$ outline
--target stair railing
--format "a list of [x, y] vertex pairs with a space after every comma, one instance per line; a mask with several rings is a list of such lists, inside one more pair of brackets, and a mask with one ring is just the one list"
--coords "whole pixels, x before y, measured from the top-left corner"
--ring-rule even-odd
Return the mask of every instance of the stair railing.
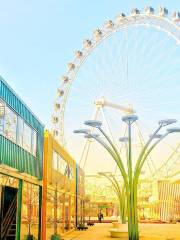
[[17, 205], [17, 196], [15, 196], [11, 203], [5, 216], [2, 223], [2, 240], [6, 237], [6, 235], [8, 232], [9, 228], [10, 228], [12, 223], [14, 219], [14, 214], [16, 213]]

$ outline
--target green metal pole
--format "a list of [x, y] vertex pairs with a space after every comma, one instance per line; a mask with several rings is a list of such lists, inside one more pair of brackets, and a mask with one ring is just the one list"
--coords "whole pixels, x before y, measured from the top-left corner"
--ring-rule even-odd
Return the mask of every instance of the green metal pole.
[[[135, 226], [136, 232], [136, 239], [139, 239], [138, 226], [138, 222], [137, 205], [137, 189], [138, 181], [140, 173], [145, 161], [151, 152], [156, 146], [159, 142], [163, 140], [169, 133], [167, 133], [165, 134], [148, 149], [150, 150], [147, 150], [148, 146], [152, 139], [152, 137], [145, 146], [142, 152], [139, 157], [139, 166], [137, 163], [137, 167], [134, 174], [134, 180], [133, 184], [134, 196], [134, 204], [135, 208], [134, 212], [135, 216], [135, 222], [136, 228]], [[157, 133], [157, 130], [156, 131]]]
[[23, 185], [23, 181], [21, 178], [19, 181], [18, 194], [18, 196], [17, 201], [18, 199], [17, 206], [17, 217], [16, 232], [16, 240], [20, 240], [21, 238], [21, 217], [22, 201], [22, 193]]
[[123, 185], [122, 190], [122, 197], [123, 211], [123, 223], [126, 223], [126, 219], [127, 207], [127, 203], [126, 205], [127, 201], [127, 197], [126, 194], [125, 185]]
[[38, 240], [41, 240], [41, 230], [42, 220], [41, 222], [42, 218], [42, 186], [39, 186], [39, 216], [38, 231]]
[[154, 135], [160, 130], [161, 126], [155, 131], [155, 132], [144, 147], [138, 158], [138, 160], [136, 164], [135, 172], [134, 173], [133, 188], [134, 194], [133, 192], [134, 212], [134, 216], [135, 234], [135, 239], [139, 239], [138, 222], [137, 204], [137, 189], [138, 181], [140, 173], [145, 161], [150, 153], [159, 142], [166, 137], [169, 133], [164, 134], [164, 136], [163, 136], [151, 146], [149, 150], [147, 150], [149, 145], [150, 144], [152, 140]]
[[134, 217], [135, 233], [135, 239], [136, 239], [138, 240], [139, 238], [138, 222], [138, 218], [137, 203], [137, 186], [138, 182], [137, 184], [134, 180], [133, 182], [133, 192], [134, 190], [133, 195], [134, 199], [132, 200], [134, 200], [133, 205], [134, 203]]
[[128, 169], [129, 186], [128, 200], [129, 204], [128, 224], [129, 234], [129, 240], [133, 240], [134, 232], [134, 224], [133, 207], [134, 207], [133, 200], [133, 196], [132, 175], [132, 160], [131, 143], [131, 122], [128, 122], [128, 139], [129, 143], [128, 150], [128, 163], [127, 161]]

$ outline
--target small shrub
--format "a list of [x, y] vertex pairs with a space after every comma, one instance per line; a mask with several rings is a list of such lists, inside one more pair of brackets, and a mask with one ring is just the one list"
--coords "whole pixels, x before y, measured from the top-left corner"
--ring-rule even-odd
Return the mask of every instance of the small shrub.
[[62, 240], [61, 236], [59, 234], [55, 234], [51, 236], [51, 240]]
[[24, 240], [34, 240], [34, 236], [32, 235], [25, 235]]

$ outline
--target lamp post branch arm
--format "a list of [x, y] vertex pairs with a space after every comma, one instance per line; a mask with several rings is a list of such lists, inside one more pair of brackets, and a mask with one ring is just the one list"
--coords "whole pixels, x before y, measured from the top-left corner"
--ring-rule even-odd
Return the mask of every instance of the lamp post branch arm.
[[101, 175], [105, 177], [111, 182], [113, 187], [114, 187], [113, 190], [117, 196], [119, 201], [120, 206], [119, 211], [120, 209], [120, 214], [122, 222], [122, 223], [126, 223], [126, 208], [124, 190], [124, 185], [122, 188], [122, 192], [119, 185], [117, 181], [113, 175], [109, 176], [104, 173], [101, 173]]
[[126, 178], [127, 181], [127, 176], [123, 163], [119, 153], [118, 152], [117, 148], [115, 146], [111, 140], [108, 136], [102, 129], [103, 128], [98, 127], [100, 128], [98, 128], [99, 130], [109, 143], [114, 151], [119, 161], [118, 167], [119, 165], [122, 167], [120, 167], [123, 178]]
[[107, 145], [104, 141], [97, 137], [92, 135], [93, 134], [88, 134], [93, 138], [105, 148], [110, 154], [116, 162], [120, 170], [124, 180], [126, 186], [128, 187], [128, 184], [127, 175], [124, 169], [123, 167], [122, 169], [122, 164], [121, 164], [117, 155], [118, 154], [115, 154], [111, 148], [109, 148], [111, 147]]
[[139, 165], [137, 169], [136, 168], [135, 177], [136, 182], [138, 178], [140, 174], [140, 173], [145, 161], [146, 160], [148, 156], [157, 145], [159, 143], [170, 133], [168, 132], [166, 133], [159, 139], [154, 143], [146, 153], [147, 154], [142, 155], [140, 164]]
[[122, 197], [121, 196], [121, 191], [119, 186], [117, 182], [115, 180], [114, 182], [114, 178], [113, 180], [110, 176], [105, 175], [107, 174], [101, 173], [101, 175], [102, 175], [110, 181], [116, 190], [118, 194], [118, 196]]
[[152, 135], [143, 148], [139, 155], [138, 159], [136, 163], [135, 170], [135, 174], [136, 172], [139, 168], [141, 164], [143, 156], [145, 153], [148, 147], [152, 141], [155, 135], [159, 132], [162, 127], [162, 125], [160, 125]]
[[121, 192], [122, 193], [121, 189], [120, 188], [119, 184], [116, 178], [114, 178], [116, 177], [112, 175], [112, 178], [115, 183]]

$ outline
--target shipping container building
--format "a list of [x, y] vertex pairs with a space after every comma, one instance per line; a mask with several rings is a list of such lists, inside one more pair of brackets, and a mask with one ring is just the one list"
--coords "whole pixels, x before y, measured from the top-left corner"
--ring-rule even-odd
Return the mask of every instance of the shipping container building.
[[0, 239], [14, 239], [19, 240], [28, 238], [28, 235], [33, 235], [35, 239], [41, 239], [41, 213], [42, 191], [43, 148], [44, 134], [44, 126], [12, 89], [1, 76], [0, 79]]

